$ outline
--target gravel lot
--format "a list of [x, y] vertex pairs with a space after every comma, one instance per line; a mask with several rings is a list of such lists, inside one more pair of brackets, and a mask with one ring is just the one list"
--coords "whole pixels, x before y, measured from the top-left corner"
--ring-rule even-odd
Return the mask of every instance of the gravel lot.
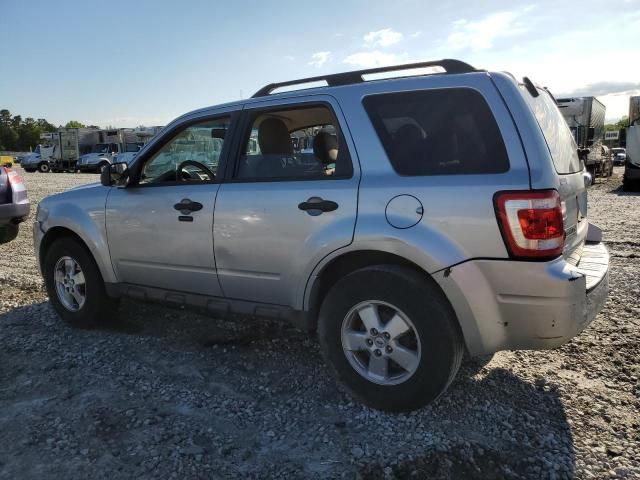
[[[611, 296], [603, 311], [586, 331], [559, 350], [544, 352], [500, 352], [483, 368], [479, 362], [467, 362], [446, 395], [431, 406], [408, 415], [383, 414], [355, 404], [337, 388], [322, 361], [316, 341], [282, 324], [254, 320], [222, 321], [191, 313], [124, 301], [118, 323], [96, 332], [72, 330], [59, 321], [48, 304], [33, 254], [30, 221], [23, 225], [18, 239], [0, 250], [0, 478], [276, 478], [640, 478], [640, 194], [621, 192], [619, 167], [613, 177], [590, 188], [589, 217], [602, 228], [611, 253]], [[27, 183], [33, 208], [43, 196], [98, 179], [96, 175], [25, 173], [16, 168]]]

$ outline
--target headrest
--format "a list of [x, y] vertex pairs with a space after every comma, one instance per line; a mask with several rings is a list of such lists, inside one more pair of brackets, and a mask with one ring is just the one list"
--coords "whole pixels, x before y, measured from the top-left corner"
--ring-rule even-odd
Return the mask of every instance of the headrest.
[[394, 136], [396, 143], [409, 142], [413, 142], [420, 141], [424, 139], [424, 135], [420, 128], [413, 124], [405, 124], [396, 131]]
[[328, 154], [329, 150], [339, 148], [337, 136], [326, 130], [320, 130], [313, 139], [313, 151], [315, 156], [324, 163], [333, 163], [333, 161]]
[[275, 118], [267, 118], [260, 123], [258, 134], [258, 141], [260, 148], [262, 154], [293, 154], [292, 144], [289, 132], [286, 126], [282, 120]]

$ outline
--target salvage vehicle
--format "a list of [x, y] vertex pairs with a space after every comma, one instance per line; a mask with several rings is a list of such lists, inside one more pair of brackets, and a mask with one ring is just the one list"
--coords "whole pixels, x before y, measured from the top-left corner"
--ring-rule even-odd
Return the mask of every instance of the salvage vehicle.
[[618, 147], [616, 148], [611, 148], [613, 164], [617, 166], [619, 166], [624, 165], [624, 164], [626, 160], [626, 152], [625, 148]]
[[26, 172], [33, 172], [38, 171], [44, 173], [48, 173], [51, 169], [50, 165], [53, 160], [54, 153], [56, 149], [56, 146], [51, 144], [38, 144], [34, 150], [34, 151], [22, 157], [20, 164]]
[[8, 168], [12, 167], [14, 162], [15, 162], [15, 158], [13, 156], [5, 155], [0, 155], [0, 167], [8, 167]]
[[19, 231], [19, 225], [26, 218], [29, 213], [30, 207], [25, 186], [16, 172], [4, 167], [0, 167], [0, 244], [7, 243], [15, 239]]
[[[62, 319], [74, 326], [88, 328], [112, 318], [122, 297], [196, 308], [215, 316], [249, 315], [287, 320], [318, 335], [322, 351], [335, 376], [355, 398], [372, 407], [389, 411], [409, 411], [437, 399], [454, 379], [464, 353], [477, 357], [508, 349], [547, 349], [561, 346], [589, 325], [607, 299], [609, 256], [596, 227], [587, 222], [587, 174], [577, 154], [576, 144], [550, 93], [525, 78], [521, 83], [508, 73], [480, 71], [459, 60], [442, 60], [322, 76], [266, 85], [250, 99], [197, 110], [176, 119], [140, 151], [131, 164], [117, 163], [101, 171], [101, 182], [48, 197], [40, 203], [33, 228], [35, 249], [51, 303]], [[303, 129], [313, 133], [312, 155], [293, 149], [292, 134]], [[397, 78], [370, 79], [379, 73]]]
[[559, 108], [571, 130], [579, 150], [579, 156], [594, 179], [598, 176], [605, 177], [610, 176], [612, 172], [612, 162], [602, 149], [605, 130], [605, 117], [606, 109], [605, 105], [594, 97], [559, 98], [557, 102]]
[[629, 114], [629, 125], [626, 130], [626, 155], [625, 168], [623, 176], [623, 190], [634, 190], [640, 188], [640, 96], [630, 97]]
[[114, 162], [116, 156], [120, 157], [122, 162], [125, 159], [132, 159], [142, 146], [159, 131], [163, 127], [139, 127], [137, 128], [128, 128], [103, 130], [99, 132], [99, 136], [100, 142], [92, 147], [91, 151], [79, 157], [76, 166], [77, 170], [84, 172], [100, 172], [103, 167]]

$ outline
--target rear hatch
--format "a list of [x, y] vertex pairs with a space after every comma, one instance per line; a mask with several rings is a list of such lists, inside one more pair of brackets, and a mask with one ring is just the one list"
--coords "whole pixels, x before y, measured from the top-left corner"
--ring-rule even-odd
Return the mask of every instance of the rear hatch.
[[565, 233], [566, 234], [563, 251], [563, 255], [566, 260], [575, 265], [579, 262], [586, 237], [588, 228], [587, 215], [587, 190], [585, 184], [582, 164], [577, 153], [577, 145], [565, 120], [557, 107], [555, 100], [546, 90], [538, 89], [538, 95], [534, 96], [522, 85], [522, 94], [529, 105], [535, 116], [545, 139], [556, 171], [559, 177], [559, 185], [558, 189], [561, 201]]

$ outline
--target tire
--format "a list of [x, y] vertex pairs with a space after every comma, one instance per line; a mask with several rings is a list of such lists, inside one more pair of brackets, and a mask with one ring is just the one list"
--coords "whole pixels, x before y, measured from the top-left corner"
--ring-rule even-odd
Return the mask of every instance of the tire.
[[[115, 317], [119, 301], [107, 295], [103, 279], [97, 266], [92, 256], [84, 244], [72, 237], [61, 237], [53, 242], [45, 254], [43, 268], [46, 287], [51, 304], [62, 319], [72, 327], [88, 329], [110, 321]], [[60, 261], [64, 263], [63, 258], [68, 258], [74, 261], [80, 269], [84, 277], [84, 288], [80, 288], [75, 292], [84, 299], [81, 303], [73, 295], [65, 297], [67, 301], [71, 300], [76, 309], [70, 308], [64, 304], [64, 296], [58, 292], [57, 283], [55, 279], [56, 271]], [[69, 278], [79, 285], [82, 285], [77, 274]]]
[[[353, 397], [373, 408], [391, 412], [410, 411], [426, 405], [435, 400], [447, 389], [459, 369], [464, 351], [455, 315], [450, 304], [434, 282], [408, 268], [391, 265], [379, 265], [361, 269], [351, 273], [336, 282], [323, 301], [319, 315], [318, 334], [322, 352], [337, 379]], [[390, 318], [402, 320], [403, 326], [408, 328], [407, 333], [394, 339], [384, 330], [374, 337], [364, 332], [362, 317], [376, 318], [368, 314], [358, 313], [358, 307], [365, 313], [377, 309], [381, 319], [380, 328], [392, 330]], [[381, 355], [375, 355], [387, 365], [388, 378], [373, 380], [363, 373], [363, 365], [373, 358], [376, 348]], [[343, 350], [343, 334], [346, 330], [359, 339], [369, 337], [356, 353]], [[403, 351], [405, 360], [407, 349], [419, 354], [411, 357], [414, 369], [401, 368], [400, 364], [387, 360], [396, 358]], [[354, 319], [361, 319], [360, 331], [352, 330]], [[382, 337], [386, 338], [388, 343], [384, 347]]]
[[42, 173], [49, 173], [51, 170], [49, 164], [45, 162], [38, 164], [38, 171], [40, 171]]
[[97, 170], [96, 168], [96, 173], [101, 173], [103, 168], [106, 166], [110, 165], [108, 161], [107, 163], [106, 161], [104, 162], [100, 162], [98, 165]]
[[19, 230], [18, 225], [12, 224], [8, 224], [0, 227], [0, 245], [3, 244], [8, 243], [12, 241], [17, 237]]
[[30, 169], [24, 168], [24, 171], [30, 173], [32, 173], [36, 171], [36, 169]]

